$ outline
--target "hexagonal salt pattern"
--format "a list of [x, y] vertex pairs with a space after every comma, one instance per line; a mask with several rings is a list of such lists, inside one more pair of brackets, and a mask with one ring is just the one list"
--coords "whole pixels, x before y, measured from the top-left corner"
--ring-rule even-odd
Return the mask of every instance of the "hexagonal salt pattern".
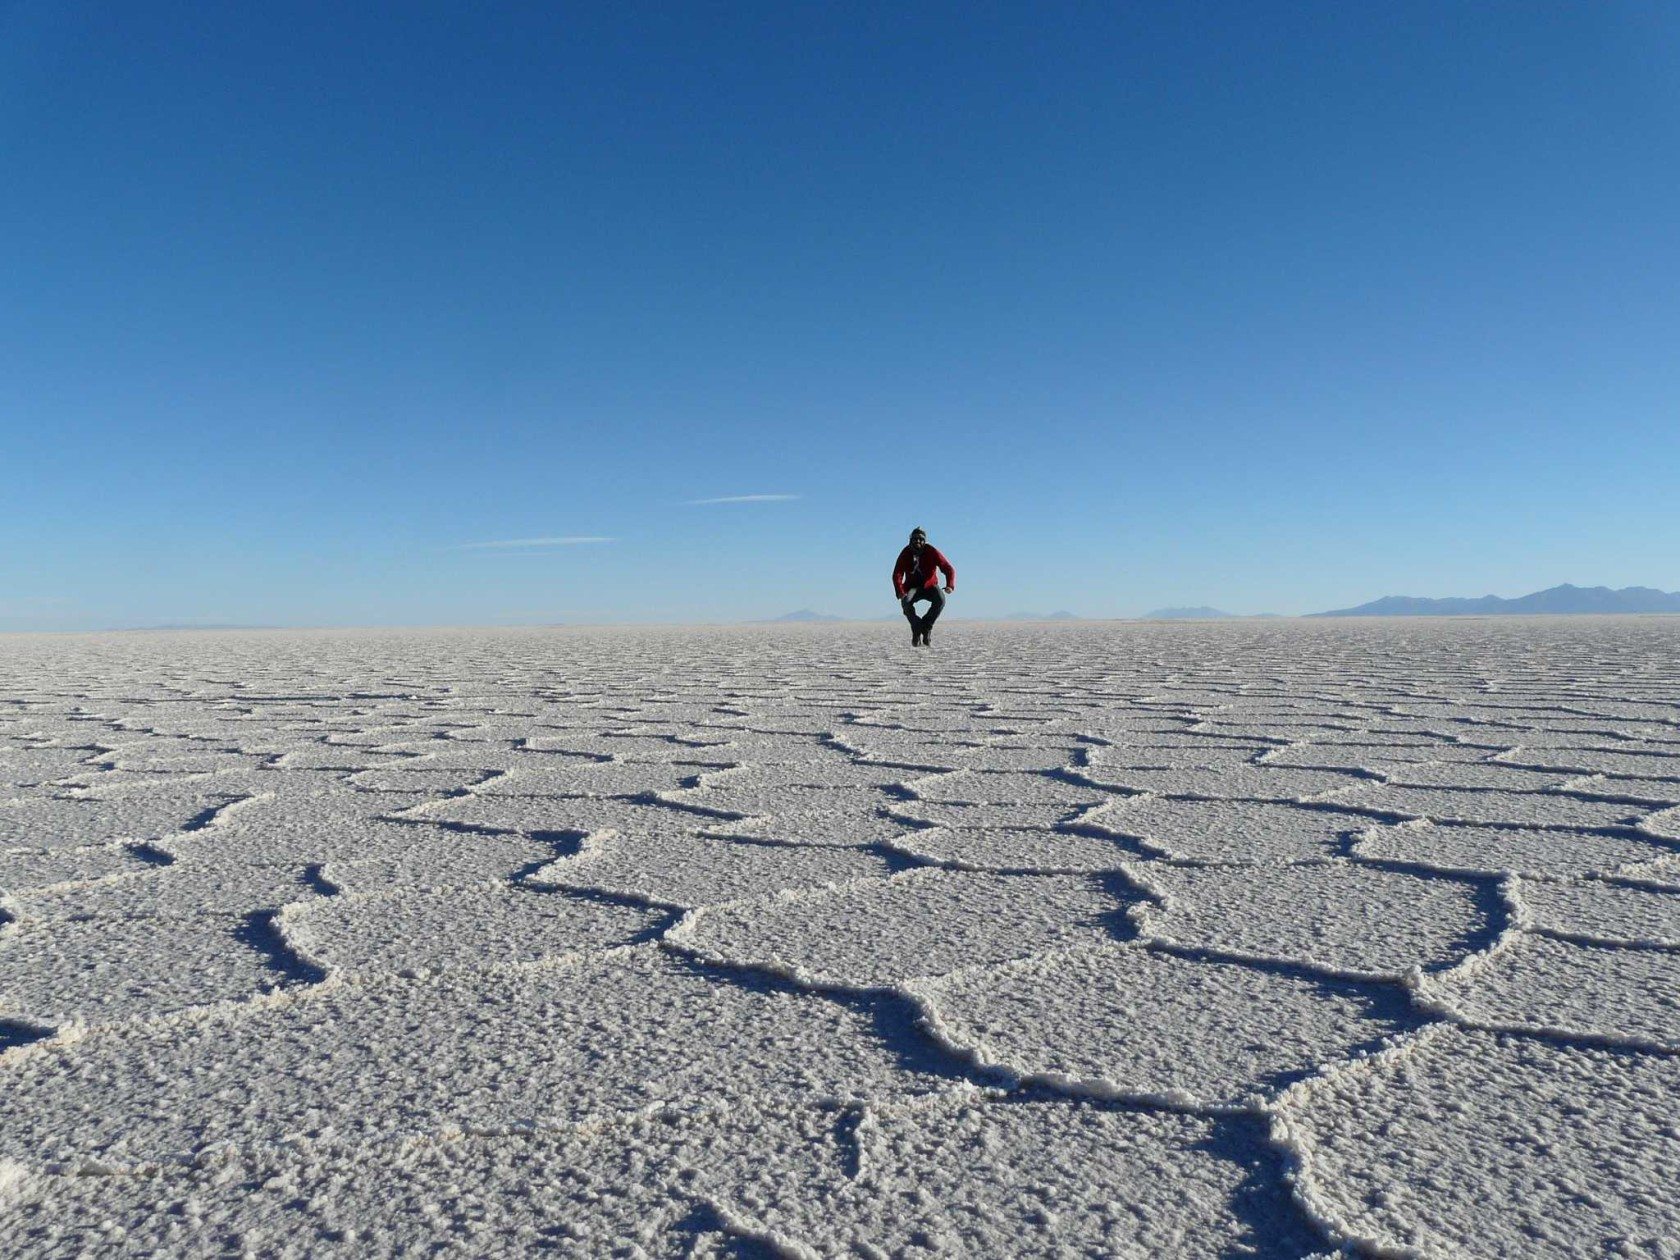
[[1680, 1134], [1671, 1116], [1680, 1039], [1680, 627], [1665, 619], [1031, 626], [950, 622], [936, 650], [910, 658], [890, 626], [11, 637], [0, 660], [0, 1231], [10, 1255], [751, 1255], [1306, 1255], [1553, 1256], [1677, 1253]]

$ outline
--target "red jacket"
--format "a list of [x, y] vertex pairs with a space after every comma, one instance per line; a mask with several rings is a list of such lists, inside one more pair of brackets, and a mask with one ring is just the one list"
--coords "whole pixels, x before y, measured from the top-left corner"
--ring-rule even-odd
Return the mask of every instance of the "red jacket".
[[902, 598], [912, 583], [918, 590], [938, 586], [940, 572], [946, 576], [945, 585], [954, 589], [956, 575], [953, 565], [938, 549], [925, 543], [919, 560], [908, 545], [900, 553], [893, 572], [893, 583], [897, 595]]

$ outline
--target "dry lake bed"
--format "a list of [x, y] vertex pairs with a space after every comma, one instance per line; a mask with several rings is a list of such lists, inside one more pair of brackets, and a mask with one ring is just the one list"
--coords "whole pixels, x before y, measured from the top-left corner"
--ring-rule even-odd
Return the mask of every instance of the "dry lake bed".
[[210, 633], [0, 637], [0, 1251], [11, 1257], [110, 1255], [1065, 1256], [1680, 1256], [1680, 618], [943, 625], [935, 651], [913, 652], [893, 626]]

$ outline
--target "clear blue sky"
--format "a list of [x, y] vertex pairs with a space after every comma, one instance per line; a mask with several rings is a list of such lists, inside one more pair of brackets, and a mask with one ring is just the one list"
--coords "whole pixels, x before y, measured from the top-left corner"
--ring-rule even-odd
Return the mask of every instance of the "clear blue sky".
[[1515, 594], [1557, 582], [1680, 585], [1680, 9], [1669, 3], [759, 4], [0, 3], [0, 629], [191, 622], [304, 624], [736, 619], [808, 607], [855, 616], [893, 614], [887, 569], [910, 526], [922, 523], [959, 566], [959, 615], [1062, 608], [1102, 617], [1181, 602], [1296, 613], [1390, 594]]

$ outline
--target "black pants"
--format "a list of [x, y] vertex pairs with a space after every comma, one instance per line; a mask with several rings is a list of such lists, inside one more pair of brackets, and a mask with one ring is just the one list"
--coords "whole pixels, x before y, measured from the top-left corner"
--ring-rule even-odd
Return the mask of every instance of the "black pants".
[[[901, 608], [909, 621], [913, 632], [922, 633], [930, 630], [944, 608], [946, 600], [944, 592], [937, 586], [909, 590], [901, 601]], [[915, 604], [922, 600], [929, 601], [930, 607], [925, 614], [918, 616], [915, 610]]]

